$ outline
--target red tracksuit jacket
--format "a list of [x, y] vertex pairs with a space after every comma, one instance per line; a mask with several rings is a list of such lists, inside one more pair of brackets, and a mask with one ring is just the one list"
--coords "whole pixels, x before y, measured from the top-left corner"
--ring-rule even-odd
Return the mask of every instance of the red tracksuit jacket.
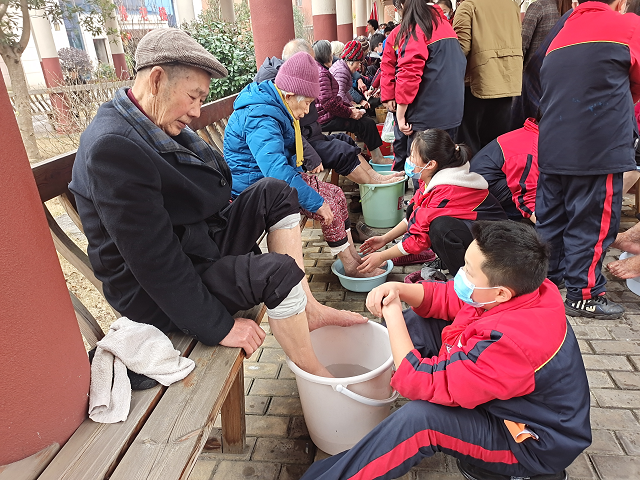
[[[433, 12], [437, 20], [433, 27], [432, 36], [429, 40], [418, 25], [415, 30], [416, 39], [411, 35], [396, 39], [401, 26], [396, 27], [387, 38], [381, 63], [381, 102], [395, 99], [398, 104], [408, 104], [406, 118], [416, 132], [432, 128], [450, 129], [460, 125], [463, 113], [464, 93], [464, 78], [466, 67], [466, 59], [462, 52], [456, 34], [439, 7], [433, 7]], [[394, 48], [397, 40], [399, 45]]]
[[[516, 297], [489, 310], [473, 307], [460, 301], [453, 288], [453, 282], [423, 282], [424, 300], [414, 311], [428, 322], [430, 317], [453, 321], [442, 331], [442, 345], [437, 356], [424, 359], [415, 348], [404, 358], [390, 384], [408, 399], [423, 400], [452, 407], [479, 408], [499, 418], [525, 424], [536, 436], [520, 443], [510, 442], [516, 458], [526, 466], [561, 472], [591, 443], [589, 416], [589, 388], [577, 340], [566, 318], [562, 298], [556, 286], [547, 278], [537, 291]], [[506, 429], [494, 435], [510, 435]]]
[[443, 216], [448, 216], [465, 220], [503, 220], [507, 219], [506, 215], [497, 200], [487, 191], [487, 184], [480, 175], [469, 172], [469, 163], [460, 167], [444, 169], [435, 174], [427, 186], [423, 186], [413, 195], [407, 210], [406, 219], [408, 226], [407, 231], [398, 245], [403, 254], [417, 254], [421, 253], [430, 247], [429, 226], [434, 219]]
[[[507, 202], [512, 202], [522, 218], [529, 218], [535, 210], [535, 199], [539, 174], [538, 169], [538, 127], [534, 119], [527, 119], [523, 127], [500, 136], [481, 149], [472, 159], [470, 171], [475, 172], [483, 176], [489, 185], [489, 190], [504, 207]], [[505, 208], [509, 215], [509, 210]]]

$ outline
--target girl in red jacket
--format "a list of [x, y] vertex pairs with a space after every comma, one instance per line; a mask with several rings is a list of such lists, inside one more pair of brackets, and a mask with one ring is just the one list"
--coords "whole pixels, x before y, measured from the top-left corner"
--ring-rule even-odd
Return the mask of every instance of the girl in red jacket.
[[[456, 274], [459, 268], [464, 265], [464, 253], [473, 240], [470, 227], [474, 220], [499, 220], [508, 219], [499, 203], [489, 192], [486, 180], [478, 174], [469, 172], [470, 149], [465, 145], [456, 145], [447, 132], [440, 129], [432, 129], [417, 133], [411, 147], [411, 156], [404, 165], [407, 175], [423, 182], [414, 195], [407, 209], [406, 218], [386, 234], [366, 239], [359, 251], [367, 255], [358, 269], [362, 272], [368, 272], [378, 267], [382, 262], [402, 255], [419, 254], [431, 247], [452, 275]], [[388, 250], [377, 251], [401, 235], [403, 240]]]

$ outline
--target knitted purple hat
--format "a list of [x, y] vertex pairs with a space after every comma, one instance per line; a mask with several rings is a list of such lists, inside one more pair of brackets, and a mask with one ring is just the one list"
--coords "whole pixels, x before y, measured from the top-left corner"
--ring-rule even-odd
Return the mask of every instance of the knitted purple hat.
[[344, 49], [342, 55], [342, 59], [349, 61], [362, 61], [364, 58], [364, 52], [362, 46], [360, 42], [356, 40], [352, 40], [345, 44]]
[[298, 52], [292, 56], [281, 65], [275, 79], [275, 84], [280, 90], [298, 95], [302, 95], [308, 98], [317, 98], [320, 92], [318, 68], [314, 59], [307, 52]]

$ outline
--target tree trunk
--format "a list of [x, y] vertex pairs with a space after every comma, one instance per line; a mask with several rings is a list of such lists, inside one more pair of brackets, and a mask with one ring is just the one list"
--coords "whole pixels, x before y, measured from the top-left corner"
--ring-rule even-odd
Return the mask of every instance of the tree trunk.
[[8, 52], [4, 49], [1, 53], [3, 59], [7, 67], [11, 82], [14, 95], [14, 100], [17, 113], [16, 118], [29, 160], [33, 162], [42, 160], [36, 140], [33, 124], [33, 120], [31, 112], [29, 91], [20, 57], [12, 52]]

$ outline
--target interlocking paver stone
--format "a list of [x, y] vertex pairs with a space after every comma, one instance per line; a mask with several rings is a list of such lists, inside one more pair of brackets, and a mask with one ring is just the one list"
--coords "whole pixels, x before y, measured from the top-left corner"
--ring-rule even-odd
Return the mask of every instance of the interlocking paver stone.
[[282, 437], [286, 436], [289, 424], [289, 417], [258, 415], [246, 416], [246, 427], [247, 435], [250, 435], [258, 437], [270, 437], [277, 436]]
[[606, 430], [592, 430], [592, 444], [587, 448], [586, 452], [590, 454], [595, 453], [618, 455], [622, 455], [625, 453], [618, 444], [613, 432]]
[[202, 459], [197, 462], [188, 478], [191, 480], [208, 480], [210, 479], [217, 464], [216, 461]]
[[631, 355], [640, 353], [640, 341], [629, 341], [607, 340], [591, 340], [591, 344], [597, 354]]
[[600, 476], [601, 480], [637, 480], [640, 476], [640, 457], [621, 456], [592, 455], [591, 457], [597, 472]]
[[285, 396], [297, 396], [298, 394], [297, 386], [295, 380], [283, 379], [278, 379], [274, 380], [268, 379], [255, 379], [251, 391], [251, 395], [262, 395]]
[[629, 389], [636, 390], [640, 389], [640, 372], [610, 372], [613, 379], [618, 386], [623, 389]]
[[583, 361], [586, 369], [591, 370], [623, 370], [632, 371], [633, 368], [625, 356], [601, 355], [583, 355]]
[[280, 470], [280, 465], [274, 463], [254, 462], [256, 461], [246, 462], [222, 461], [217, 469], [215, 474], [212, 480], [276, 480]]
[[608, 329], [611, 333], [614, 338], [618, 340], [640, 340], [640, 331], [637, 327], [624, 325], [625, 326], [613, 326]]
[[[275, 363], [269, 363], [265, 361], [252, 362], [246, 361], [244, 363], [244, 373], [245, 377], [250, 378], [276, 378], [281, 364]], [[273, 338], [271, 335], [266, 338]]]
[[606, 327], [590, 326], [576, 325], [573, 329], [577, 339], [612, 339], [611, 334]]
[[315, 453], [315, 447], [310, 440], [298, 439], [281, 439], [259, 438], [256, 444], [253, 456], [254, 460], [262, 461], [285, 462], [289, 464], [311, 464]]
[[616, 409], [591, 408], [591, 423], [592, 429], [621, 430], [640, 430], [640, 425], [630, 410]]
[[255, 396], [249, 395], [245, 397], [245, 409], [247, 414], [252, 415], [264, 415], [266, 412], [269, 403], [270, 397], [266, 396]]
[[571, 480], [593, 480], [598, 478], [594, 470], [588, 457], [584, 452], [567, 468], [567, 472]]
[[626, 431], [616, 432], [622, 446], [629, 455], [640, 456], [640, 432]]
[[636, 408], [640, 408], [640, 391], [627, 391], [598, 389], [593, 389], [592, 391], [600, 406], [603, 407], [607, 407]]
[[608, 372], [589, 370], [591, 371], [587, 371], [587, 376], [590, 388], [614, 388], [615, 386], [613, 382], [607, 373]]
[[301, 416], [303, 412], [302, 411], [301, 403], [299, 398], [295, 397], [273, 397], [270, 403], [268, 411], [268, 415], [288, 415]]

